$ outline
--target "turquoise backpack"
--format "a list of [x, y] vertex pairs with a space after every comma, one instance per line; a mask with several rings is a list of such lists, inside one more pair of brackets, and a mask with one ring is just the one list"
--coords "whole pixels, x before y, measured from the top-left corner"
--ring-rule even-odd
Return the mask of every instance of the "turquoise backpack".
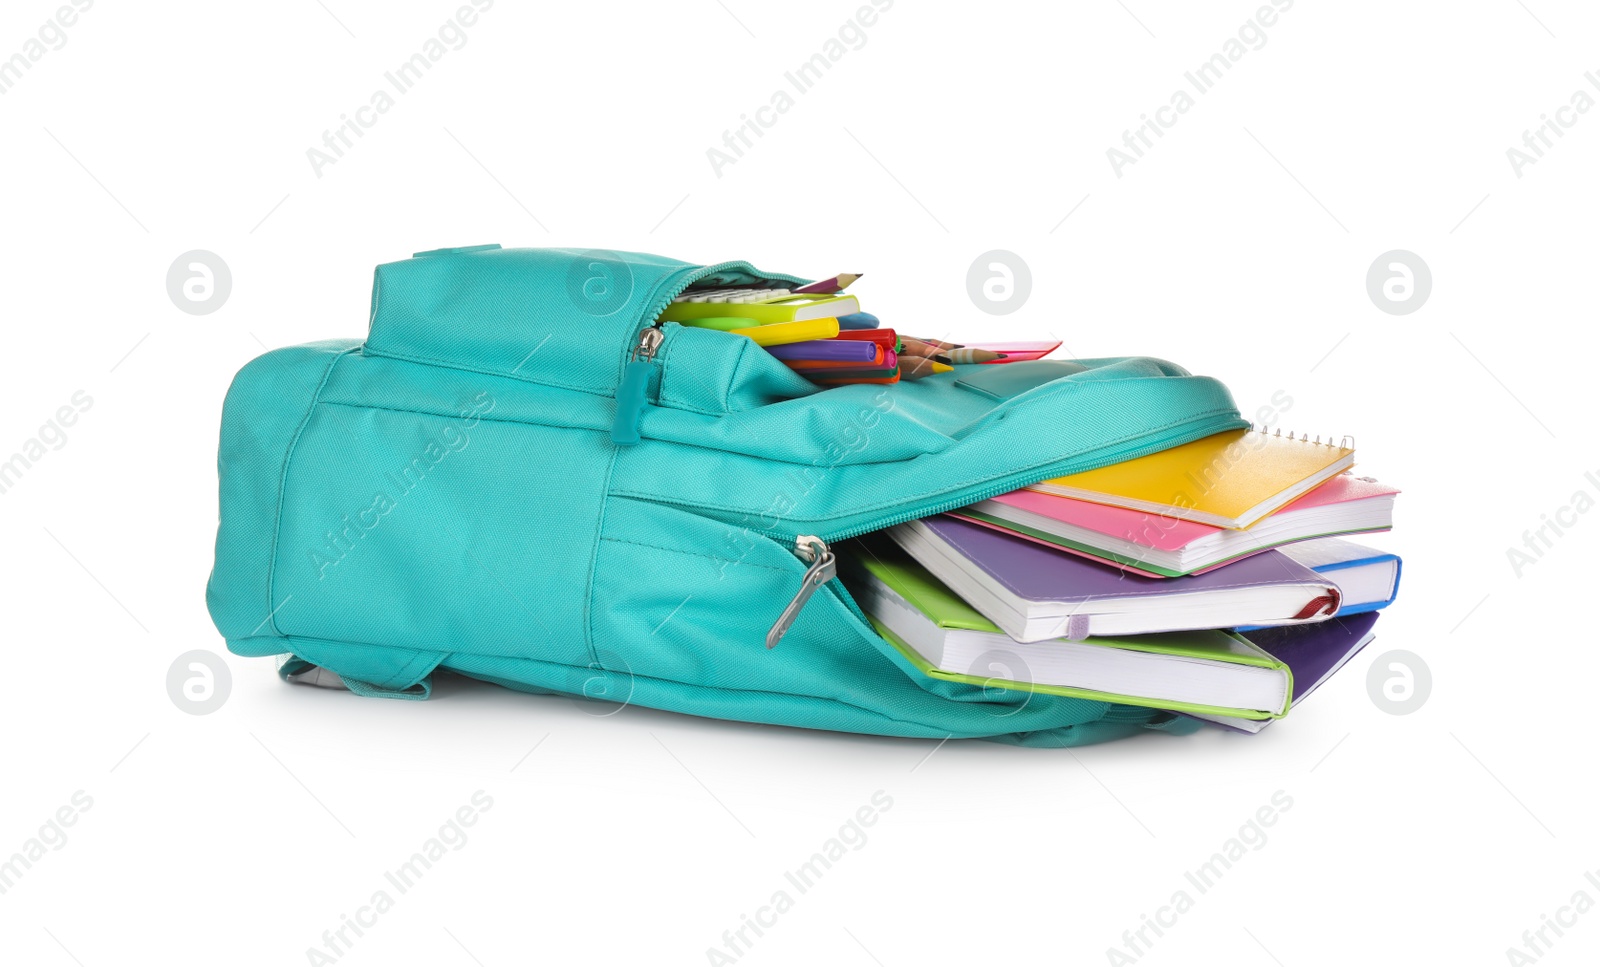
[[739, 334], [652, 322], [685, 289], [797, 278], [730, 262], [702, 266], [644, 254], [482, 246], [429, 252], [376, 268], [368, 339], [321, 342], [269, 352], [243, 367], [224, 402], [219, 458], [220, 522], [207, 606], [230, 650], [242, 656], [290, 655], [279, 671], [286, 678], [320, 665], [358, 694], [425, 699], [438, 669], [532, 693], [576, 695], [724, 719], [883, 735], [988, 739], [1035, 746], [1074, 746], [1154, 730], [1192, 732], [1194, 721], [1151, 709], [929, 679], [875, 632], [834, 574], [836, 542], [1063, 474], [1095, 468], [1246, 425], [1222, 384], [1148, 357], [967, 366], [915, 382], [819, 388]]

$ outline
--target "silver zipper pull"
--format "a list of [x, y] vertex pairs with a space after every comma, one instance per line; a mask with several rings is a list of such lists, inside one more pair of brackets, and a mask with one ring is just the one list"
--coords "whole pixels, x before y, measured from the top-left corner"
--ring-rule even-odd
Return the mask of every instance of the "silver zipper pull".
[[652, 325], [641, 330], [633, 355], [633, 359], [642, 359], [648, 362], [652, 360], [663, 341], [664, 337], [661, 329]]
[[641, 330], [636, 344], [624, 369], [623, 380], [616, 393], [616, 410], [611, 434], [613, 442], [618, 445], [633, 445], [640, 442], [638, 427], [647, 404], [646, 395], [653, 360], [665, 339], [661, 329], [651, 326]]
[[826, 543], [814, 536], [803, 535], [797, 538], [794, 553], [803, 560], [809, 562], [810, 566], [804, 574], [801, 586], [767, 634], [765, 646], [769, 649], [777, 645], [797, 619], [804, 606], [817, 589], [837, 576], [836, 557]]

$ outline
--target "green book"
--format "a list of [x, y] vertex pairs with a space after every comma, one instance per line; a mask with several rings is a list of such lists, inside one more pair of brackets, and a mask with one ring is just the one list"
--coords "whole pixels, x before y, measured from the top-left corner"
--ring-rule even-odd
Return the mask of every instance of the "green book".
[[1224, 630], [1189, 631], [1115, 638], [1059, 639], [1019, 644], [890, 542], [869, 539], [852, 542], [841, 558], [843, 580], [880, 634], [923, 674], [940, 680], [1015, 689], [1191, 713], [1261, 720], [1281, 717], [1287, 712], [1293, 690], [1289, 667], [1243, 637]]

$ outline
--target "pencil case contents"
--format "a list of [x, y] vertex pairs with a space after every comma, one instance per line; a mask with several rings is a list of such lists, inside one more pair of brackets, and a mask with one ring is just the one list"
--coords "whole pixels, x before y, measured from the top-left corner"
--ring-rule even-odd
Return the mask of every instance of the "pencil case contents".
[[987, 364], [1038, 359], [1054, 350], [1060, 342], [1008, 344], [1009, 350], [912, 337], [882, 326], [877, 316], [863, 311], [856, 294], [844, 291], [863, 276], [859, 273], [841, 273], [801, 287], [773, 279], [756, 279], [740, 285], [694, 284], [673, 299], [658, 318], [658, 324], [672, 322], [688, 327], [728, 332], [748, 338], [796, 372], [822, 387], [861, 383], [887, 385], [951, 371], [957, 364]]

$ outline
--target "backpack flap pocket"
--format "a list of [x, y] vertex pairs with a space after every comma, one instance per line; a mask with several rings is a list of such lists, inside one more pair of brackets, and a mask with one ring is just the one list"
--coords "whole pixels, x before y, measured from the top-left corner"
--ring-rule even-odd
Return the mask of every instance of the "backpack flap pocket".
[[418, 254], [411, 259], [379, 266], [375, 274], [369, 335], [363, 352], [511, 377], [563, 388], [611, 396], [619, 383], [628, 348], [670, 280], [697, 266], [651, 255], [572, 249], [502, 249], [495, 245]]
[[[761, 272], [741, 261], [704, 266], [644, 254], [572, 249], [502, 249], [494, 245], [420, 253], [411, 259], [379, 266], [375, 275], [370, 330], [362, 353], [491, 374], [630, 402], [635, 411], [647, 403], [717, 416], [815, 392], [817, 387], [741, 336], [667, 323], [654, 328], [655, 319], [673, 298], [690, 287], [715, 287], [765, 282], [783, 286], [799, 280]], [[642, 330], [657, 329], [641, 346]]]

